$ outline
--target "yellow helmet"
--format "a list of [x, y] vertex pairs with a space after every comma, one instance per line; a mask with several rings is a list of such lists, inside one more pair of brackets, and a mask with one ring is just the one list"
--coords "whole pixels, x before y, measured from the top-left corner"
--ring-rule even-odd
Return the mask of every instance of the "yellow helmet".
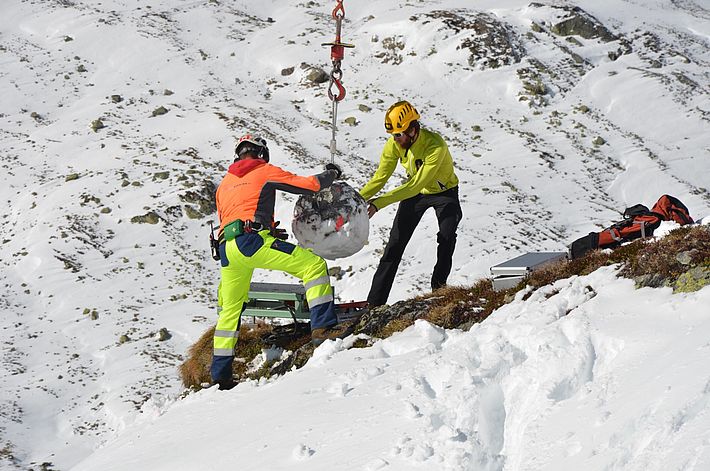
[[418, 120], [420, 116], [416, 109], [407, 101], [400, 101], [390, 106], [385, 115], [385, 128], [387, 133], [393, 134], [405, 132], [409, 126], [413, 121]]

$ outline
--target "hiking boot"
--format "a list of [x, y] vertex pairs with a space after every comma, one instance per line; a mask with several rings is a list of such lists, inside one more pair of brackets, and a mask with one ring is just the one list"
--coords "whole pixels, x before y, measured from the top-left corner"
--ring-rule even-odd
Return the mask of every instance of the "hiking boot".
[[318, 346], [326, 340], [342, 339], [348, 336], [354, 331], [356, 324], [355, 322], [345, 321], [347, 322], [342, 322], [330, 327], [318, 328], [312, 330], [311, 335], [312, 340], [311, 342], [314, 346]]
[[228, 379], [218, 380], [212, 383], [213, 385], [217, 385], [219, 390], [230, 390], [235, 387], [238, 383], [234, 381], [233, 377]]

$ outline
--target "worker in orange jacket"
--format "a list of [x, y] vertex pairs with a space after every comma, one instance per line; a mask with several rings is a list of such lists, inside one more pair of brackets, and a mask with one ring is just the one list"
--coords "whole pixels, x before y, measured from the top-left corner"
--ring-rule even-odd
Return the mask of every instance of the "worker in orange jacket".
[[335, 312], [333, 293], [325, 260], [311, 251], [285, 241], [287, 237], [286, 231], [277, 227], [274, 217], [276, 190], [299, 194], [312, 194], [330, 186], [342, 173], [337, 164], [328, 164], [325, 171], [317, 175], [306, 177], [293, 174], [269, 163], [269, 151], [265, 139], [247, 134], [240, 139], [235, 148], [235, 158], [215, 193], [220, 226], [219, 232], [221, 267], [221, 279], [219, 294], [222, 309], [220, 313], [213, 340], [213, 358], [210, 372], [213, 383], [221, 389], [230, 389], [234, 386], [232, 366], [239, 333], [240, 319], [248, 293], [254, 268], [260, 268], [284, 271], [299, 278], [304, 284], [310, 313], [312, 342], [316, 345], [329, 338], [343, 337], [352, 331], [352, 324], [338, 324]]

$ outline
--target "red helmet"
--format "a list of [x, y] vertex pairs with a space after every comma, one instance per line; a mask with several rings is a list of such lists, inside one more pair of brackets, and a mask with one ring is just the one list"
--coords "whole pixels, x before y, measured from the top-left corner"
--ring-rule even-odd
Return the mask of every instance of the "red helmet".
[[267, 145], [266, 140], [259, 136], [255, 136], [251, 134], [246, 134], [240, 138], [235, 148], [235, 160], [239, 159], [244, 155], [248, 153], [262, 159], [268, 163], [269, 161], [269, 151]]

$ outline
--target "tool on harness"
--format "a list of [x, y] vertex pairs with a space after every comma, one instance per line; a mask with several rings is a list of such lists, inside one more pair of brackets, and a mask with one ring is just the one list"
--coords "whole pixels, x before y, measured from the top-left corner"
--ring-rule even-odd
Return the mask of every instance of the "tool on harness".
[[[341, 63], [344, 57], [344, 48], [354, 48], [354, 44], [349, 44], [341, 42], [341, 34], [342, 22], [345, 17], [345, 12], [343, 4], [343, 0], [337, 0], [336, 6], [332, 12], [332, 16], [336, 23], [335, 42], [327, 43], [321, 45], [331, 47], [331, 56], [333, 67], [330, 76], [330, 81], [328, 89], [328, 95], [332, 103], [332, 136], [330, 144], [331, 162], [333, 162], [336, 151], [337, 112], [338, 102], [344, 99], [346, 92], [344, 87], [341, 82], [342, 76]], [[337, 89], [337, 94], [334, 93], [334, 89]]]
[[220, 261], [219, 245], [219, 241], [214, 235], [214, 230], [213, 223], [214, 222], [210, 221], [210, 232], [209, 239], [211, 255], [214, 261]]

